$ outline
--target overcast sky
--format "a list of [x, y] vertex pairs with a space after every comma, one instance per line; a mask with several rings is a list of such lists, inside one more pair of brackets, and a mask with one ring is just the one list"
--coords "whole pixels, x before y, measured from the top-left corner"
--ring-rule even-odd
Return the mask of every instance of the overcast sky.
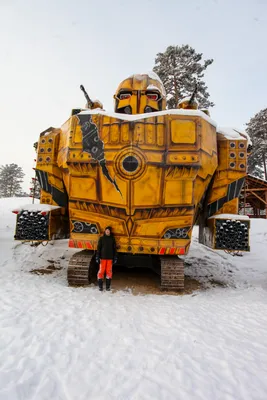
[[39, 133], [51, 126], [58, 127], [69, 117], [71, 109], [86, 105], [78, 85], [83, 84], [91, 97], [100, 99], [106, 110], [113, 110], [113, 95], [120, 81], [132, 74], [152, 70], [156, 54], [165, 50], [167, 46], [188, 44], [203, 54], [204, 59], [213, 58], [214, 62], [207, 70], [205, 78], [212, 100], [216, 105], [211, 111], [212, 118], [221, 126], [231, 126], [242, 128], [254, 114], [267, 106], [267, 0], [127, 0], [82, 0], [78, 2], [67, 0], [0, 0], [0, 113], [1, 131], [0, 164], [18, 163], [26, 173], [24, 189], [28, 189], [35, 156], [32, 145], [39, 138]]

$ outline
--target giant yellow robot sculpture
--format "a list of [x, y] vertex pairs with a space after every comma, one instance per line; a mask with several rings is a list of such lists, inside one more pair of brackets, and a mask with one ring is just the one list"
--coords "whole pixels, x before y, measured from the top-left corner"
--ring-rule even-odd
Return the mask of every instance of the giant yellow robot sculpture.
[[[180, 103], [178, 109], [166, 111], [166, 95], [164, 87], [156, 74], [132, 75], [120, 84], [114, 96], [115, 112], [109, 113], [95, 107], [87, 95], [89, 109], [73, 110], [72, 115], [59, 129], [50, 128], [41, 134], [39, 139], [36, 172], [42, 189], [41, 203], [54, 207], [48, 214], [40, 216], [36, 229], [26, 230], [30, 220], [19, 213], [16, 240], [46, 240], [69, 235], [69, 246], [80, 249], [71, 259], [68, 270], [68, 282], [72, 285], [85, 285], [94, 279], [94, 255], [99, 237], [107, 225], [111, 226], [115, 235], [119, 254], [119, 263], [129, 266], [137, 265], [160, 266], [161, 276], [161, 288], [166, 289], [183, 289], [184, 281], [183, 260], [178, 256], [188, 254], [193, 226], [199, 220], [201, 241], [215, 248], [249, 250], [247, 224], [236, 220], [231, 223], [236, 229], [229, 228], [232, 220], [228, 214], [237, 214], [237, 199], [246, 173], [247, 141], [245, 137], [237, 140], [228, 139], [222, 134], [218, 134], [214, 123], [207, 114], [199, 110], [193, 98]], [[234, 238], [228, 243], [229, 229], [236, 233], [238, 228], [239, 239]], [[228, 218], [218, 218], [222, 214], [227, 214]], [[69, 229], [63, 228], [67, 220]]]

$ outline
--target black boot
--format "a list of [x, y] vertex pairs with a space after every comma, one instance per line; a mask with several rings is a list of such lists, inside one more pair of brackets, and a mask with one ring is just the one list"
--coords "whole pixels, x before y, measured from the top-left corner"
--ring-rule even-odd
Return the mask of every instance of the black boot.
[[103, 279], [98, 279], [98, 281], [99, 291], [103, 291]]
[[110, 291], [111, 285], [111, 279], [107, 278], [106, 279], [106, 290], [109, 291]]

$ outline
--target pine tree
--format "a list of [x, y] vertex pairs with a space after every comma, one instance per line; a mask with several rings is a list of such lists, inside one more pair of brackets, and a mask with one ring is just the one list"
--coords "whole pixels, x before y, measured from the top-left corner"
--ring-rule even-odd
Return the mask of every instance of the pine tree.
[[22, 168], [20, 167], [16, 164], [12, 163], [13, 164], [6, 164], [5, 166], [1, 166], [0, 169], [0, 197], [7, 197], [20, 196], [22, 193], [22, 189], [21, 184], [23, 181], [24, 174]]
[[251, 139], [253, 148], [251, 153], [248, 158], [248, 173], [258, 177], [263, 178], [267, 181], [267, 108], [262, 110], [258, 113], [246, 124], [247, 126], [246, 132], [248, 133]]
[[202, 53], [197, 53], [193, 48], [188, 45], [183, 45], [181, 46], [169, 46], [164, 53], [159, 53], [156, 55], [155, 64], [153, 71], [157, 73], [161, 79], [165, 87], [167, 94], [167, 105], [169, 109], [176, 108], [179, 100], [187, 96], [191, 96], [195, 88], [195, 83], [198, 82], [198, 92], [196, 98], [198, 100], [200, 108], [207, 108], [215, 105], [208, 99], [210, 95], [207, 90], [207, 87], [202, 79], [206, 68], [213, 63], [213, 59], [204, 60], [202, 65]]

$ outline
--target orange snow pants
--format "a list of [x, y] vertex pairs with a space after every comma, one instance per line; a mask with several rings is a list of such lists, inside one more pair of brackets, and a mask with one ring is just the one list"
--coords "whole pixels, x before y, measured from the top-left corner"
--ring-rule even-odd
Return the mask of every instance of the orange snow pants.
[[104, 275], [106, 272], [106, 278], [111, 279], [112, 279], [112, 266], [113, 260], [109, 259], [101, 259], [100, 262], [100, 267], [98, 273], [98, 279], [104, 279]]

